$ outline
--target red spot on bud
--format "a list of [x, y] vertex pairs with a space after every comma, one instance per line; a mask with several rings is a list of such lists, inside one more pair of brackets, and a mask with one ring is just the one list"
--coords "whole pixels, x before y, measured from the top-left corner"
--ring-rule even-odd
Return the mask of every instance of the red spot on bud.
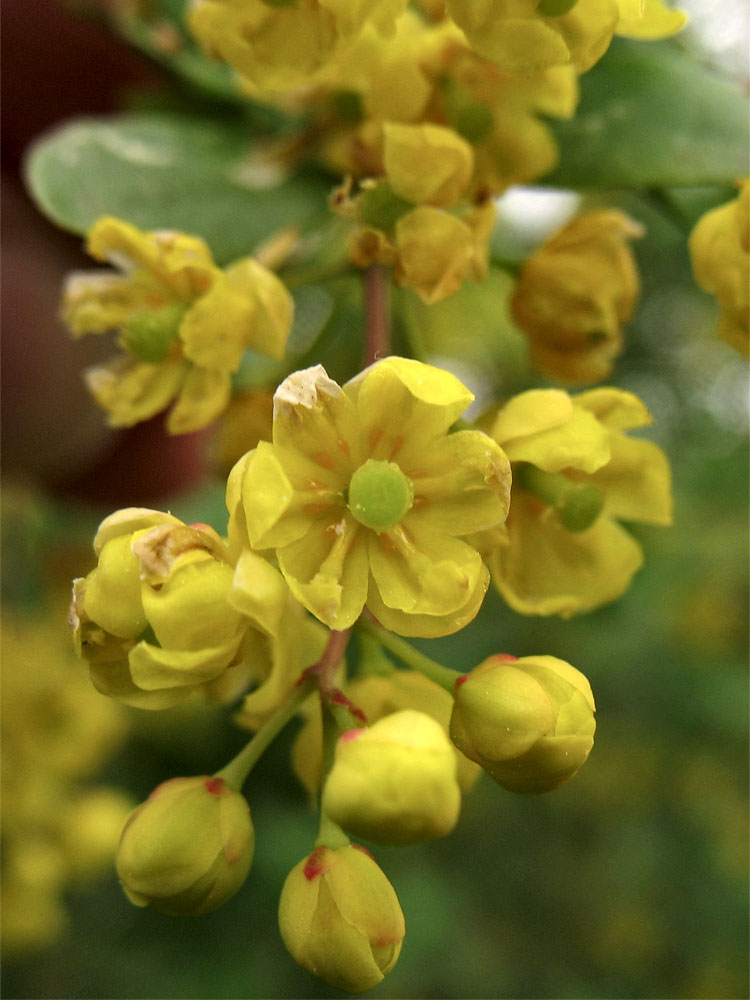
[[517, 661], [519, 658], [511, 654], [500, 653], [502, 654], [495, 654], [492, 658], [501, 662], [508, 662]]
[[455, 682], [454, 687], [456, 689], [460, 687], [464, 683], [465, 683], [468, 678], [468, 674], [464, 674], [459, 676]]
[[373, 855], [368, 849], [363, 846], [359, 844], [353, 843], [351, 846], [356, 849], [367, 855], [371, 860], [375, 860]]
[[204, 786], [209, 793], [218, 796], [224, 794], [226, 786], [225, 780], [217, 777], [207, 779], [204, 783]]
[[315, 849], [308, 857], [303, 868], [303, 874], [308, 881], [312, 881], [326, 871], [328, 867], [324, 861], [324, 856], [327, 848], [322, 846]]
[[341, 742], [345, 742], [346, 743], [351, 742], [359, 737], [361, 733], [366, 730], [360, 729], [351, 729], [341, 734], [339, 738]]
[[192, 529], [203, 532], [208, 532], [213, 533], [213, 530], [210, 525], [202, 522], [194, 522], [189, 525]]

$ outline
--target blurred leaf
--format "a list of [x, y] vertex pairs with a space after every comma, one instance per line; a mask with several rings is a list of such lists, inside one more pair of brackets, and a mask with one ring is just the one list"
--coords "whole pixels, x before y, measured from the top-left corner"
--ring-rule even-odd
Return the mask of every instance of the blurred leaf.
[[83, 235], [100, 215], [113, 214], [145, 229], [176, 229], [205, 238], [220, 265], [247, 253], [278, 228], [293, 224], [304, 230], [327, 213], [327, 180], [313, 175], [285, 177], [273, 183], [251, 163], [253, 149], [249, 135], [209, 119], [167, 114], [133, 114], [72, 120], [34, 143], [25, 166], [28, 189], [39, 207], [54, 223]]
[[729, 79], [719, 76], [674, 43], [632, 43], [616, 39], [605, 57], [581, 79], [581, 103], [572, 122], [550, 123], [561, 147], [560, 166], [543, 180], [559, 187], [586, 188], [649, 187], [724, 184], [748, 172], [748, 101]]

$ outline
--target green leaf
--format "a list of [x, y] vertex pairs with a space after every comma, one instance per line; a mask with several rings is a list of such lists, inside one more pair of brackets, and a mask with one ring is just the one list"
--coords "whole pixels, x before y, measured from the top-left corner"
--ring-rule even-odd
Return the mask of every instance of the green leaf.
[[26, 185], [41, 211], [60, 226], [83, 235], [97, 218], [108, 213], [146, 229], [174, 229], [204, 237], [221, 265], [251, 252], [256, 245], [280, 227], [293, 224], [306, 231], [327, 216], [328, 179], [315, 174], [275, 177], [253, 167], [251, 137], [241, 128], [228, 128], [226, 122], [173, 114], [130, 114], [76, 119], [45, 135], [31, 147], [26, 164]]
[[616, 39], [605, 57], [581, 79], [581, 100], [575, 119], [565, 123], [550, 123], [559, 143], [561, 152], [560, 166], [543, 181], [559, 187], [585, 188], [652, 187], [725, 184], [748, 172], [748, 101], [736, 85], [708, 68], [674, 42], [648, 43]]

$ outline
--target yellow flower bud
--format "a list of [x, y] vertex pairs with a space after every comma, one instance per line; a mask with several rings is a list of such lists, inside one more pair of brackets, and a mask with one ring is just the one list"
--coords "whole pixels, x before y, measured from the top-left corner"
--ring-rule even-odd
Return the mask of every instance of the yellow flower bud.
[[196, 915], [213, 911], [228, 900], [243, 884], [251, 866], [254, 849], [254, 831], [247, 801], [221, 778], [199, 776], [172, 779], [159, 785], [144, 802], [132, 812], [124, 827], [117, 855], [117, 872], [126, 895], [136, 906], [149, 906], [168, 915]]
[[422, 711], [403, 710], [384, 717], [367, 729], [350, 730], [339, 737], [334, 762], [323, 792], [321, 808], [339, 825], [359, 837], [381, 844], [405, 844], [447, 835], [452, 831], [458, 820], [461, 798], [456, 776], [456, 759], [454, 751], [441, 725]]
[[393, 967], [399, 956], [405, 931], [404, 917], [393, 887], [369, 853], [358, 845], [348, 844], [335, 850], [320, 846], [290, 871], [284, 884], [279, 905], [279, 926], [286, 948], [297, 962], [330, 985], [351, 992], [362, 992], [378, 984]]
[[460, 750], [477, 762], [503, 787], [520, 793], [539, 793], [553, 789], [572, 777], [585, 762], [593, 745], [595, 704], [589, 683], [583, 674], [562, 660], [546, 655], [520, 658], [500, 655], [490, 657], [457, 682], [451, 725], [451, 737]]

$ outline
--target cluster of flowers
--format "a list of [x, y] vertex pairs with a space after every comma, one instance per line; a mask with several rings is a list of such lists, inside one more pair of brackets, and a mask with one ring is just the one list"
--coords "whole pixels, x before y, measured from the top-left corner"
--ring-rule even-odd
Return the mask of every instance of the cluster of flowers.
[[[572, 616], [621, 596], [643, 560], [640, 545], [619, 522], [670, 523], [669, 464], [658, 446], [625, 433], [651, 422], [645, 406], [630, 392], [602, 386], [574, 394], [558, 388], [528, 389], [469, 423], [461, 419], [474, 397], [457, 376], [419, 360], [391, 356], [382, 330], [361, 371], [341, 386], [319, 365], [289, 373], [273, 393], [272, 420], [228, 474], [226, 533], [142, 507], [120, 510], [103, 521], [95, 538], [96, 568], [75, 583], [70, 617], [77, 647], [99, 692], [139, 708], [163, 710], [199, 692], [226, 705], [241, 702], [236, 721], [255, 734], [243, 751], [216, 774], [168, 780], [130, 815], [120, 843], [117, 870], [129, 899], [167, 913], [196, 915], [216, 908], [241, 887], [253, 862], [254, 830], [241, 785], [272, 738], [300, 710], [306, 719], [294, 745], [293, 766], [312, 798], [320, 796], [321, 829], [310, 853], [288, 874], [278, 917], [284, 942], [298, 962], [333, 985], [356, 992], [377, 984], [398, 960], [405, 924], [394, 891], [371, 855], [348, 836], [376, 844], [403, 844], [448, 834], [457, 822], [462, 796], [483, 769], [509, 791], [532, 794], [551, 790], [577, 772], [594, 744], [594, 699], [586, 677], [557, 657], [494, 655], [461, 676], [414, 649], [404, 637], [436, 638], [456, 632], [475, 619], [491, 581], [510, 607], [523, 614]], [[362, 1], [197, 0], [190, 9], [190, 28], [206, 51], [229, 62], [251, 98], [308, 113], [309, 132], [276, 155], [315, 155], [345, 179], [330, 203], [349, 223], [350, 263], [409, 288], [430, 305], [485, 277], [496, 194], [550, 170], [558, 153], [540, 115], [571, 116], [577, 103], [577, 76], [598, 61], [614, 35], [663, 38], [680, 29], [685, 17], [655, 0]], [[62, 313], [75, 335], [119, 329], [120, 357], [87, 373], [88, 384], [115, 427], [135, 424], [169, 407], [168, 431], [182, 433], [207, 426], [225, 411], [246, 349], [283, 360], [293, 320], [293, 298], [262, 252], [221, 269], [202, 240], [184, 234], [142, 231], [107, 216], [89, 232], [89, 252], [122, 272], [72, 275], [65, 290]], [[534, 367], [566, 383], [589, 384], [607, 377], [638, 295], [638, 275], [628, 243], [642, 229], [617, 210], [585, 212], [541, 245], [517, 274], [509, 309], [529, 338]], [[741, 209], [727, 208], [701, 222], [692, 240], [697, 278], [723, 305], [722, 335], [740, 347], [748, 247]], [[344, 653], [355, 636], [358, 670], [350, 677]]]
[[[669, 520], [668, 467], [659, 448], [622, 432], [649, 419], [636, 397], [615, 389], [595, 389], [575, 398], [560, 390], [534, 390], [516, 397], [489, 419], [488, 429], [452, 429], [473, 396], [453, 374], [414, 360], [388, 356], [340, 387], [318, 366], [290, 375], [275, 392], [273, 434], [237, 462], [228, 479], [226, 539], [204, 524], [185, 525], [169, 513], [129, 508], [104, 519], [94, 542], [98, 566], [75, 584], [71, 618], [78, 646], [98, 690], [134, 706], [168, 708], [198, 689], [224, 703], [245, 695], [237, 720], [257, 733], [246, 749], [217, 775], [168, 780], [129, 818], [121, 841], [117, 869], [130, 899], [172, 913], [201, 913], [218, 906], [244, 882], [252, 859], [254, 832], [240, 787], [262, 748], [300, 706], [309, 717], [295, 748], [295, 768], [311, 792], [322, 784], [321, 832], [311, 855], [290, 874], [282, 894], [280, 918], [283, 937], [295, 958], [329, 982], [354, 991], [378, 982], [397, 959], [404, 923], [392, 889], [369, 854], [349, 844], [349, 833], [373, 843], [407, 843], [444, 835], [456, 826], [462, 793], [483, 767], [501, 786], [531, 794], [554, 788], [577, 771], [593, 746], [594, 701], [586, 678], [553, 656], [494, 656], [461, 677], [418, 653], [399, 636], [436, 637], [454, 632], [475, 618], [493, 574], [501, 593], [526, 613], [571, 613], [601, 604], [623, 589], [641, 560], [639, 545], [618, 525], [616, 517], [665, 523]], [[339, 663], [352, 628], [380, 665], [349, 682]], [[397, 670], [383, 659], [386, 648], [413, 669]]]

